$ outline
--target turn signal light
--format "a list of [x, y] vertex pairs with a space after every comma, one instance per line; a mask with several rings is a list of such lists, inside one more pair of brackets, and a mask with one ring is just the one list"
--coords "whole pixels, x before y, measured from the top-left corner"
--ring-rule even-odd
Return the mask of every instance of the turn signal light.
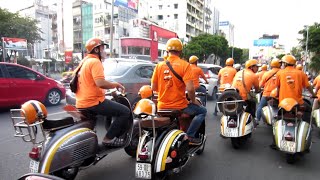
[[176, 158], [177, 157], [177, 153], [176, 150], [172, 150], [174, 151], [171, 151], [170, 156], [172, 158]]
[[148, 155], [146, 154], [139, 154], [138, 157], [140, 160], [144, 160], [148, 159]]
[[29, 153], [29, 157], [34, 160], [38, 160], [40, 157], [40, 148], [38, 147], [33, 147], [31, 151]]

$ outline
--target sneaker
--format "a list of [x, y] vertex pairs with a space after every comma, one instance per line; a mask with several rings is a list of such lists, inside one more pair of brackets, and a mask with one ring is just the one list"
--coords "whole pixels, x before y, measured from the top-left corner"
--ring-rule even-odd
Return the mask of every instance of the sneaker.
[[188, 139], [189, 141], [189, 145], [200, 145], [202, 142], [203, 141], [199, 138], [193, 138], [189, 137]]
[[125, 145], [124, 144], [124, 140], [116, 137], [111, 140], [109, 141], [103, 141], [102, 144], [106, 146], [117, 147]]
[[259, 121], [255, 119], [253, 123], [255, 129], [259, 124]]

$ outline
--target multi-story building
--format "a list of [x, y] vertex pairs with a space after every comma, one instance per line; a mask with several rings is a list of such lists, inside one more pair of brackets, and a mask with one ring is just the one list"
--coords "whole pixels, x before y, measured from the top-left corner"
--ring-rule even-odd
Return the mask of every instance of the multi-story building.
[[212, 34], [220, 35], [219, 25], [220, 17], [220, 13], [218, 9], [214, 7], [213, 9], [212, 18], [212, 26], [210, 32], [211, 30]]
[[230, 46], [234, 46], [234, 25], [232, 24], [228, 21], [223, 21], [219, 22], [219, 30], [221, 35], [225, 37], [228, 42], [229, 47]]

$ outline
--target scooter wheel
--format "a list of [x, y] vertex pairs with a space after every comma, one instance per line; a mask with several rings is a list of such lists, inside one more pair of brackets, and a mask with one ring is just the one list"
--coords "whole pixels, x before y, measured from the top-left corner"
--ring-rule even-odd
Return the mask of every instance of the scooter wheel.
[[296, 154], [286, 154], [286, 162], [289, 164], [294, 164], [296, 160]]

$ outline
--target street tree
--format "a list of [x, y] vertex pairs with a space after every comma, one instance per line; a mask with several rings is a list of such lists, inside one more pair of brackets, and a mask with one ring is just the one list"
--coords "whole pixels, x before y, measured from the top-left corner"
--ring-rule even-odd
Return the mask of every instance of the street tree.
[[0, 38], [5, 37], [22, 38], [27, 39], [28, 43], [32, 44], [39, 41], [42, 41], [41, 35], [42, 31], [41, 30], [37, 25], [38, 21], [30, 18], [28, 17], [22, 17], [17, 13], [12, 13], [5, 9], [0, 8]]
[[244, 64], [249, 58], [249, 49], [242, 49], [242, 55], [240, 61], [241, 64]]
[[[233, 58], [236, 64], [237, 63], [241, 63], [241, 59], [243, 54], [243, 50], [240, 48], [234, 47], [233, 50]], [[232, 47], [230, 47], [228, 48], [229, 54], [228, 52], [228, 57], [232, 57]]]
[[[307, 45], [308, 49], [308, 54], [311, 59], [310, 60], [310, 68], [315, 71], [318, 72], [320, 71], [320, 24], [316, 22], [312, 25], [299, 31], [300, 32], [298, 33], [303, 35], [303, 38], [298, 40], [300, 40], [301, 47], [305, 50]], [[308, 44], [306, 44], [307, 42], [308, 39]], [[308, 38], [307, 40], [307, 36], [308, 34]]]

